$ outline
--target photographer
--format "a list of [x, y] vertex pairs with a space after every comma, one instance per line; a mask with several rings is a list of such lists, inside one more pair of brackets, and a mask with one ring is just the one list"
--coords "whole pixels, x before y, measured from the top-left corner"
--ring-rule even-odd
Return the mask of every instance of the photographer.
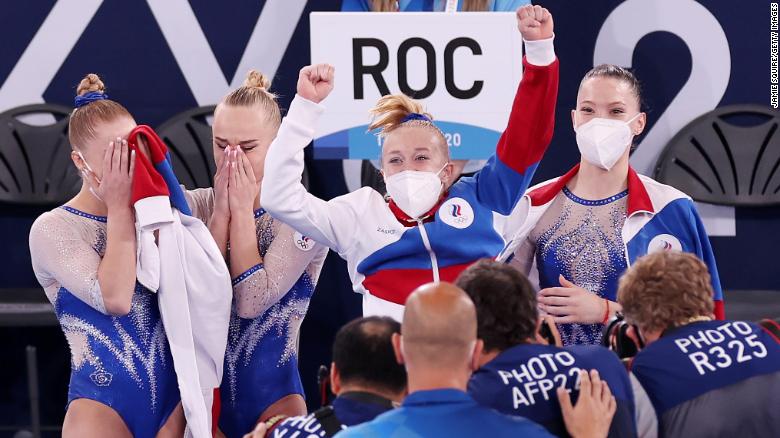
[[[398, 363], [403, 363], [407, 371], [409, 393], [401, 407], [386, 413], [369, 422], [348, 429], [337, 435], [344, 438], [363, 437], [548, 437], [552, 436], [544, 428], [525, 418], [504, 415], [477, 403], [466, 392], [467, 384], [472, 373], [479, 363], [483, 345], [477, 338], [477, 313], [474, 305], [465, 292], [452, 284], [443, 282], [426, 284], [415, 290], [406, 303], [401, 334], [393, 336], [393, 345]], [[605, 437], [615, 410], [615, 399], [606, 383], [594, 372], [583, 371], [578, 371], [581, 387], [575, 406], [564, 389], [559, 389], [564, 420], [571, 434], [578, 438]]]
[[[530, 283], [520, 272], [506, 264], [484, 259], [467, 268], [458, 278], [457, 285], [466, 291], [476, 306], [478, 325], [478, 337], [485, 343], [479, 365], [469, 381], [468, 392], [479, 403], [493, 408], [505, 414], [526, 417], [545, 426], [550, 432], [559, 436], [568, 436], [555, 390], [562, 385], [568, 392], [577, 393], [579, 386], [576, 380], [577, 370], [595, 370], [608, 385], [617, 400], [617, 409], [611, 424], [609, 436], [637, 436], [637, 428], [642, 436], [656, 436], [656, 426], [648, 402], [639, 404], [645, 408], [635, 422], [635, 402], [628, 376], [624, 368], [612, 352], [597, 346], [578, 346], [560, 347], [560, 339], [550, 317], [544, 323], [538, 316], [535, 293]], [[546, 324], [547, 336], [555, 339], [544, 340], [538, 333]]]
[[658, 418], [660, 436], [728, 437], [739, 436], [780, 436], [780, 346], [777, 338], [760, 326], [750, 322], [713, 320], [712, 283], [706, 265], [692, 254], [677, 252], [660, 252], [643, 257], [629, 269], [620, 281], [618, 299], [623, 308], [626, 322], [634, 326], [626, 332], [642, 347], [630, 364], [631, 371], [644, 388], [653, 404]]
[[404, 367], [396, 362], [391, 339], [394, 334], [400, 333], [401, 328], [399, 323], [388, 317], [373, 316], [356, 319], [348, 323], [337, 332], [333, 347], [333, 360], [330, 370], [330, 382], [333, 393], [337, 395], [332, 404], [305, 416], [282, 418], [272, 418], [268, 423], [259, 423], [253, 432], [246, 435], [247, 438], [260, 438], [266, 436], [270, 430], [274, 436], [284, 437], [305, 436], [312, 434], [323, 437], [329, 437], [348, 427], [369, 421], [379, 415], [392, 409], [402, 401], [406, 393], [407, 380]]

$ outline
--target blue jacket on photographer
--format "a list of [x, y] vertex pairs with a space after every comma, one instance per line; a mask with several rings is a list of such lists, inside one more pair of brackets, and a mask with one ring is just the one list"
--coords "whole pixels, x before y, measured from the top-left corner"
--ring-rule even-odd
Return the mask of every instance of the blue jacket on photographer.
[[574, 396], [579, 392], [579, 370], [596, 370], [609, 387], [616, 400], [617, 408], [610, 427], [609, 437], [637, 437], [637, 430], [641, 430], [640, 436], [656, 436], [656, 425], [650, 404], [644, 392], [635, 395], [625, 367], [614, 353], [600, 346], [578, 346], [560, 347], [560, 335], [548, 316], [545, 322], [539, 318], [534, 291], [529, 281], [516, 268], [491, 260], [482, 260], [465, 270], [458, 278], [457, 285], [466, 291], [477, 308], [478, 336], [484, 343], [480, 366], [473, 374], [468, 384], [468, 392], [477, 402], [505, 414], [528, 418], [542, 425], [550, 432], [558, 436], [568, 437], [556, 391], [557, 387], [563, 387]]
[[630, 362], [631, 372], [647, 393], [657, 415], [659, 436], [731, 437], [736, 436], [780, 436], [780, 341], [777, 334], [758, 324], [741, 321], [717, 321], [713, 317], [712, 288], [707, 266], [693, 254], [676, 252], [662, 252], [643, 257], [629, 269], [620, 282], [618, 300], [623, 307], [626, 322], [633, 326], [627, 333], [640, 345], [640, 350]]

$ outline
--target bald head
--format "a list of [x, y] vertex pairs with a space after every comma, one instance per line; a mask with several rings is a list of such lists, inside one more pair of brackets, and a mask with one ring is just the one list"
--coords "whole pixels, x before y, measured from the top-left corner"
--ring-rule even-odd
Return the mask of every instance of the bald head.
[[452, 284], [443, 282], [436, 284], [426, 284], [415, 290], [409, 297], [406, 303], [401, 331], [404, 356], [407, 362], [422, 366], [468, 364], [471, 358], [477, 337], [476, 310], [471, 300], [463, 290]]

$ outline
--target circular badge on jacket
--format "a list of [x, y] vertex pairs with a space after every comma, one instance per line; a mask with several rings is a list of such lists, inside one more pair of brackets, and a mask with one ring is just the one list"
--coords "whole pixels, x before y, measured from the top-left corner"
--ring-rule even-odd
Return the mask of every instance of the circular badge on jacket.
[[669, 234], [659, 234], [652, 239], [649, 243], [647, 253], [650, 254], [656, 252], [667, 251], [682, 251], [682, 247], [681, 243], [678, 238]]
[[303, 251], [309, 251], [315, 247], [315, 241], [309, 237], [302, 234], [296, 231], [293, 234], [293, 241], [295, 246], [299, 249]]
[[474, 213], [472, 208], [468, 202], [463, 198], [455, 197], [444, 202], [440, 208], [438, 213], [441, 220], [445, 223], [453, 227], [460, 229], [464, 229], [471, 225], [474, 220]]

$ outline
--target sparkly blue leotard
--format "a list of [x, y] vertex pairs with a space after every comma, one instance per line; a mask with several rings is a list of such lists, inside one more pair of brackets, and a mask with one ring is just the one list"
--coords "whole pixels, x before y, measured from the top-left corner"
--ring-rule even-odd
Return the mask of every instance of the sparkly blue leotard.
[[[313, 250], [318, 254], [303, 273], [277, 302], [253, 319], [240, 318], [237, 314], [235, 301], [231, 318], [225, 362], [223, 382], [220, 389], [222, 407], [219, 423], [220, 429], [228, 438], [241, 437], [253, 428], [264, 411], [271, 405], [283, 397], [294, 394], [304, 395], [298, 370], [297, 355], [298, 334], [315, 287], [315, 283], [324, 254], [323, 248]], [[291, 270], [303, 262], [308, 263], [311, 257], [289, 241], [295, 237], [292, 230], [271, 218], [262, 209], [255, 212], [259, 251], [264, 261], [271, 263], [274, 257], [280, 257], [286, 262], [281, 264]], [[256, 265], [233, 280], [237, 301], [241, 289], [255, 295], [266, 288], [269, 272], [262, 276], [257, 276], [266, 266]], [[274, 240], [281, 250], [272, 256], [269, 251]]]
[[30, 236], [34, 267], [38, 278], [55, 308], [56, 314], [71, 350], [72, 369], [67, 403], [80, 398], [95, 400], [115, 410], [135, 437], [154, 437], [167, 420], [180, 401], [176, 377], [166, 336], [160, 317], [156, 295], [137, 283], [130, 312], [123, 316], [112, 316], [105, 313], [96, 279], [98, 264], [104, 253], [106, 242], [106, 218], [87, 214], [67, 206], [42, 215], [36, 222]]
[[[285, 396], [304, 393], [298, 371], [297, 354], [298, 334], [328, 249], [319, 245], [259, 209], [254, 212], [256, 236], [262, 263], [248, 269], [233, 280], [234, 297], [222, 383], [220, 388], [221, 408], [219, 428], [228, 438], [241, 437], [252, 429], [267, 408]], [[208, 223], [214, 211], [214, 189], [195, 189], [184, 193], [195, 216]], [[239, 318], [239, 309], [243, 309], [242, 316], [255, 316], [251, 318]]]
[[[626, 191], [605, 199], [593, 201], [580, 198], [564, 187], [528, 237], [534, 245], [540, 288], [558, 287], [560, 274], [576, 285], [611, 301], [616, 300], [617, 282], [627, 266], [621, 231], [626, 215]], [[598, 344], [601, 339], [602, 324], [583, 324], [576, 323], [557, 325], [564, 345], [583, 344]]]
[[279, 302], [257, 318], [251, 320], [240, 318], [233, 312], [230, 325], [228, 349], [226, 356], [225, 373], [221, 387], [222, 409], [219, 424], [221, 430], [228, 438], [241, 437], [253, 428], [261, 415], [271, 404], [288, 395], [295, 394], [304, 395], [298, 370], [297, 353], [297, 328], [304, 318], [314, 287], [306, 273], [301, 278]]

